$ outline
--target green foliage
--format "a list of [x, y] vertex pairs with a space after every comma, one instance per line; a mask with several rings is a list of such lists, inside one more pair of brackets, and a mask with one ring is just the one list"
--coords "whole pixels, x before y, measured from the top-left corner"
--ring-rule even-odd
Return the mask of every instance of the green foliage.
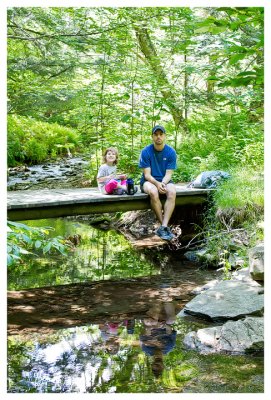
[[[159, 274], [159, 270], [153, 267], [147, 256], [138, 253], [121, 234], [111, 230], [107, 231], [89, 226], [89, 223], [81, 223], [71, 220], [63, 218], [29, 221], [22, 225], [27, 227], [26, 235], [30, 237], [29, 230], [39, 232], [40, 229], [46, 231], [45, 237], [31, 236], [32, 245], [30, 246], [16, 242], [19, 246], [32, 253], [27, 255], [22, 255], [20, 264], [12, 264], [12, 268], [9, 269], [9, 290], [19, 290], [24, 288], [66, 284], [71, 283], [102, 280], [109, 279], [120, 279]], [[81, 237], [80, 244], [72, 248], [72, 257], [70, 252], [68, 257], [63, 257], [54, 247], [56, 243], [55, 238], [62, 244], [63, 237], [67, 238], [79, 233]], [[108, 215], [108, 219], [112, 222], [112, 215]], [[51, 243], [51, 246], [46, 247], [47, 243]], [[50, 225], [51, 229], [45, 228]], [[65, 241], [65, 245], [70, 242]], [[67, 247], [67, 251], [71, 248]]]
[[[192, 145], [195, 137], [201, 133], [196, 125], [202, 122], [211, 136], [212, 130], [205, 119], [215, 109], [234, 118], [247, 112], [247, 120], [261, 121], [263, 109], [263, 7], [200, 8], [195, 10], [186, 7], [108, 8], [15, 7], [8, 10], [8, 82], [9, 110], [14, 114], [33, 117], [37, 121], [44, 121], [77, 128], [84, 147], [99, 151], [109, 145], [118, 145], [123, 151], [123, 156], [131, 173], [135, 174], [134, 160], [138, 156], [140, 148], [146, 144], [146, 133], [151, 131], [152, 125], [158, 122], [168, 125], [169, 140], [174, 144], [179, 142], [184, 131], [192, 135]], [[143, 52], [134, 31], [147, 25], [150, 46], [164, 62], [160, 69], [155, 69], [152, 57]], [[20, 146], [20, 141], [9, 135], [9, 166], [26, 158]], [[46, 149], [32, 140], [28, 150], [32, 157], [33, 149], [37, 148], [36, 160], [41, 160]], [[207, 164], [219, 164], [222, 156], [206, 151], [198, 157], [208, 158]], [[199, 165], [193, 160], [191, 167], [180, 176], [189, 179]], [[48, 154], [57, 154], [61, 148], [52, 148]], [[185, 115], [179, 125], [174, 108], [178, 115]], [[64, 146], [75, 141], [68, 140], [57, 144]], [[219, 118], [215, 117], [215, 125], [220, 124]], [[232, 141], [228, 135], [224, 140]]]
[[48, 238], [49, 232], [53, 228], [47, 227], [42, 228], [30, 227], [22, 223], [16, 222], [8, 221], [7, 246], [7, 265], [12, 266], [23, 261], [28, 255], [42, 252], [44, 254], [55, 252], [60, 253], [66, 257], [69, 246], [65, 243], [63, 238], [59, 236], [54, 238]]
[[[243, 166], [241, 170], [239, 167], [231, 171], [231, 178], [228, 180], [222, 183], [214, 195], [215, 206], [219, 209], [227, 209], [234, 208], [238, 209], [244, 208], [252, 210], [256, 208], [262, 211], [264, 206], [264, 182], [262, 170], [256, 170], [250, 166], [246, 168]], [[253, 212], [251, 216], [255, 216]]]
[[79, 145], [79, 135], [77, 131], [73, 129], [59, 125], [55, 123], [51, 124], [35, 120], [29, 117], [24, 117], [16, 115], [9, 115], [8, 120], [8, 166], [14, 166], [17, 162], [38, 163], [42, 162], [48, 157], [63, 153], [63, 149], [71, 148]]
[[241, 169], [237, 168], [231, 171], [231, 178], [222, 182], [212, 196], [212, 204], [209, 208], [205, 218], [205, 225], [202, 233], [205, 252], [211, 254], [213, 259], [213, 263], [224, 268], [224, 279], [230, 279], [232, 267], [238, 260], [242, 260], [240, 267], [244, 267], [248, 266], [248, 252], [247, 250], [263, 240], [263, 227], [261, 223], [264, 218], [264, 203], [263, 176], [262, 172], [249, 167], [246, 169]]
[[243, 169], [249, 166], [254, 169], [261, 170], [263, 167], [264, 156], [263, 147], [264, 142], [262, 128], [261, 124], [252, 122], [248, 120], [246, 114], [234, 113], [210, 113], [207, 115], [197, 115], [190, 119], [189, 123], [190, 135], [183, 137], [183, 141], [177, 150], [178, 156], [178, 164], [177, 176], [178, 180], [188, 181], [193, 179], [201, 172], [205, 170], [213, 170], [217, 169], [221, 170], [230, 171], [235, 168]]

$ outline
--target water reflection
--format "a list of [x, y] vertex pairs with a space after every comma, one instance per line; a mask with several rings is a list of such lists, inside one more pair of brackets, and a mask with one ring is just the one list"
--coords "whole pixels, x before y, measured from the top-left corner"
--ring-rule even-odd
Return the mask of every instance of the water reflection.
[[10, 268], [8, 274], [9, 290], [19, 290], [25, 288], [29, 288], [53, 285], [59, 285], [71, 283], [104, 280], [115, 278], [129, 278], [157, 274], [161, 271], [150, 262], [146, 258], [143, 253], [137, 252], [123, 236], [112, 230], [105, 231], [94, 228], [86, 223], [81, 223], [63, 218], [53, 219], [30, 221], [22, 221], [29, 226], [37, 226], [41, 227], [50, 226], [55, 229], [50, 233], [53, 236], [61, 236], [66, 237], [80, 234], [81, 238], [80, 244], [66, 257], [59, 255], [44, 256], [41, 254], [32, 256], [22, 265]]
[[144, 332], [140, 336], [140, 344], [143, 351], [148, 355], [154, 356], [153, 357], [151, 365], [151, 369], [155, 377], [161, 376], [164, 368], [163, 355], [169, 353], [176, 346], [176, 331], [173, 327], [176, 318], [175, 311], [175, 306], [173, 302], [168, 302], [166, 303], [155, 303], [147, 312], [147, 317], [143, 319]]
[[[171, 303], [163, 303], [152, 306], [143, 319], [128, 319], [116, 321], [102, 321], [98, 324], [85, 327], [63, 330], [51, 335], [37, 335], [27, 338], [12, 337], [9, 341], [9, 392], [78, 392], [82, 393], [93, 392], [99, 393], [126, 392], [151, 392], [168, 391], [168, 382], [160, 379], [165, 368], [166, 372], [172, 362], [162, 361], [163, 368], [158, 373], [157, 365], [175, 348], [177, 331], [172, 327], [175, 320], [175, 306]], [[185, 381], [193, 376], [196, 368], [190, 365], [187, 370], [181, 356], [174, 367], [179, 371], [178, 364], [182, 363], [182, 369], [186, 369], [186, 376]], [[174, 341], [170, 344], [172, 333], [168, 333], [168, 329], [174, 333]], [[158, 387], [155, 378], [160, 378]]]
[[[121, 393], [196, 392], [225, 392], [262, 392], [264, 382], [255, 380], [255, 376], [261, 376], [263, 369], [262, 360], [246, 357], [218, 355], [204, 356], [184, 349], [182, 342], [184, 335], [191, 329], [198, 329], [200, 324], [191, 326], [184, 318], [178, 317], [170, 327], [176, 336], [170, 345], [168, 340], [163, 341], [162, 336], [154, 338], [155, 343], [144, 343], [143, 339], [146, 334], [146, 325], [144, 319], [120, 320], [115, 322], [109, 321], [102, 321], [98, 324], [62, 330], [50, 335], [37, 335], [29, 337], [10, 337], [9, 342], [9, 379], [8, 392], [18, 393], [22, 392], [55, 393], [67, 392], [88, 393]], [[153, 368], [162, 361], [162, 368]], [[151, 347], [155, 351], [146, 351], [146, 346]], [[156, 352], [159, 347], [160, 355], [156, 358]]]
[[[144, 298], [139, 310], [133, 291], [131, 308], [126, 306], [124, 293], [120, 292], [120, 306], [111, 308], [116, 312], [111, 316], [105, 312], [104, 308], [111, 309], [106, 303], [95, 305], [95, 320], [87, 318], [88, 325], [67, 329], [61, 329], [49, 334], [42, 333], [41, 326], [37, 324], [40, 333], [34, 334], [10, 336], [8, 340], [8, 392], [13, 393], [136, 393], [189, 392], [193, 393], [230, 392], [263, 392], [263, 360], [246, 356], [200, 355], [183, 347], [183, 336], [190, 331], [206, 327], [206, 323], [180, 317], [175, 318], [175, 314], [179, 312], [173, 303], [148, 303]], [[160, 273], [158, 258], [157, 266], [150, 262], [143, 253], [136, 252], [123, 237], [115, 232], [95, 229], [87, 224], [63, 219], [52, 220], [28, 221], [27, 225], [38, 226], [53, 226], [55, 230], [54, 235], [66, 236], [80, 234], [82, 238], [80, 245], [66, 259], [61, 256], [39, 257], [31, 257], [28, 262], [9, 271], [9, 290], [89, 281], [152, 275]], [[187, 293], [190, 279], [194, 282], [193, 273], [202, 282], [203, 276], [199, 278], [200, 272], [190, 270], [182, 265], [178, 267], [181, 275], [182, 291]], [[165, 289], [173, 284], [178, 277], [178, 269], [175, 264], [176, 273], [169, 283], [170, 262], [166, 261], [167, 269], [160, 287]], [[206, 280], [207, 271], [202, 272]], [[145, 304], [152, 304], [145, 310]], [[66, 308], [65, 298], [62, 302]]]

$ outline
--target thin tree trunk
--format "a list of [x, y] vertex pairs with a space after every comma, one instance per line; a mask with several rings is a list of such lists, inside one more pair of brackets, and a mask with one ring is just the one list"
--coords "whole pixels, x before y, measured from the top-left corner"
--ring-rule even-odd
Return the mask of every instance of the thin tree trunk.
[[142, 27], [135, 27], [136, 34], [140, 47], [154, 74], [156, 78], [165, 102], [169, 109], [173, 118], [177, 131], [180, 125], [186, 130], [186, 125], [185, 121], [183, 117], [183, 111], [178, 104], [176, 96], [166, 75], [161, 63], [161, 59], [158, 55], [149, 35], [147, 29]]
[[188, 114], [188, 103], [187, 99], [188, 89], [188, 82], [189, 76], [187, 72], [187, 55], [185, 52], [184, 59], [185, 66], [184, 79], [184, 117], [187, 122]]

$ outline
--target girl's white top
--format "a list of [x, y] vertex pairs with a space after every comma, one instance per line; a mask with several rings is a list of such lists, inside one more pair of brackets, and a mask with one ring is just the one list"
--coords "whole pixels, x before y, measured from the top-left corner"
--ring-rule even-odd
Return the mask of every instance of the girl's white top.
[[[116, 169], [117, 171], [116, 165], [108, 166], [110, 165], [104, 164], [100, 166], [97, 176], [97, 178], [99, 178], [111, 175], [112, 174], [116, 174]], [[104, 187], [107, 182], [108, 181], [103, 181], [105, 182], [98, 182], [98, 187], [100, 191], [104, 194], [106, 194]]]

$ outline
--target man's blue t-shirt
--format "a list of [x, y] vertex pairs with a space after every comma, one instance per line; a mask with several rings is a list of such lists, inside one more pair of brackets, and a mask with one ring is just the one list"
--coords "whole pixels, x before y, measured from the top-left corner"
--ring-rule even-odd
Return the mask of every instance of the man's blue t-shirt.
[[176, 344], [176, 339], [177, 333], [174, 329], [170, 334], [166, 332], [166, 328], [153, 328], [150, 335], [145, 335], [147, 334], [140, 335], [141, 349], [148, 355], [154, 355], [156, 349], [161, 349], [163, 354], [166, 354], [173, 350]]
[[[170, 169], [172, 170], [176, 169], [176, 159], [177, 159], [175, 150], [171, 147], [166, 144], [163, 149], [164, 150], [159, 151], [155, 150], [154, 145], [150, 144], [142, 150], [140, 157], [139, 164], [139, 168], [151, 168], [151, 174], [157, 181], [161, 182], [166, 173], [166, 170]], [[143, 185], [146, 180], [143, 173], [140, 181], [140, 185]]]

